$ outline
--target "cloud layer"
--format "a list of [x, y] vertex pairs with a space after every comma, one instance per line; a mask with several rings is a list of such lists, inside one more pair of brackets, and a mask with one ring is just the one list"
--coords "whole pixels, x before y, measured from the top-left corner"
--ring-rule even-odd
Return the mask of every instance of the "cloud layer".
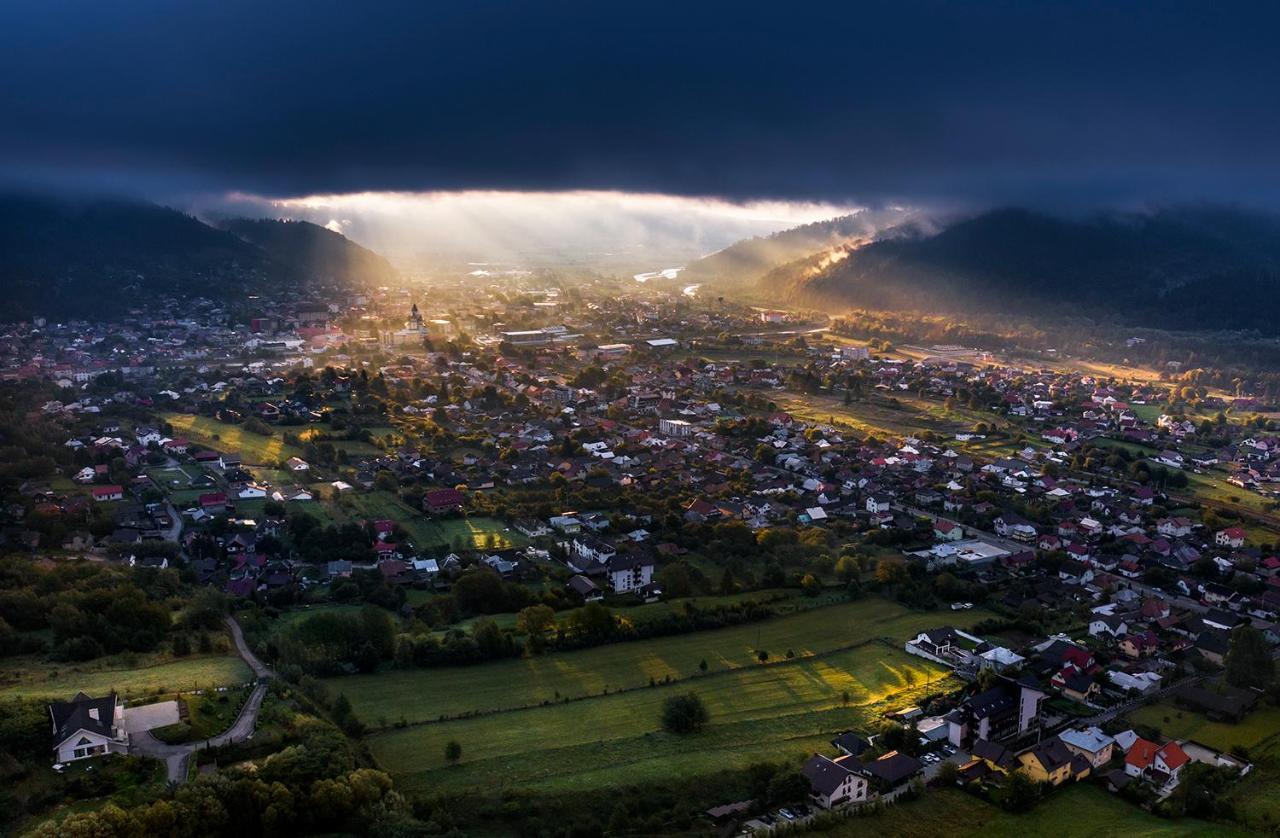
[[349, 3], [326, 0], [177, 4], [150, 0], [8, 0], [0, 10], [0, 177], [123, 187], [155, 196], [232, 191], [280, 197], [388, 190], [620, 190], [749, 199], [809, 199], [839, 202], [1039, 200], [1073, 202], [1226, 198], [1275, 204], [1280, 196], [1280, 52], [1273, 43], [1280, 6], [1221, 2], [817, 2], [600, 2], [596, 0]]

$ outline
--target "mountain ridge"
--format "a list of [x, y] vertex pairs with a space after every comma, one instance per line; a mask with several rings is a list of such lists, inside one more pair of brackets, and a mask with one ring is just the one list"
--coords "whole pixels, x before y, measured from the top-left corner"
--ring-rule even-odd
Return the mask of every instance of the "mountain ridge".
[[1085, 309], [1132, 324], [1165, 327], [1246, 328], [1280, 332], [1280, 301], [1273, 301], [1280, 278], [1280, 216], [1231, 208], [1203, 207], [1160, 210], [1148, 213], [1102, 213], [1073, 219], [1021, 208], [1003, 208], [960, 220], [934, 233], [902, 235], [848, 248], [835, 259], [827, 252], [816, 253], [771, 269], [756, 282], [756, 291], [779, 302], [814, 306], [932, 311], [1030, 313]]
[[[112, 317], [154, 296], [192, 297], [231, 300], [267, 287], [304, 289], [320, 279], [351, 285], [366, 281], [384, 281], [395, 272], [384, 259], [333, 232], [302, 221], [275, 230], [272, 222], [234, 221], [240, 232], [214, 226], [186, 213], [152, 203], [111, 198], [68, 198], [12, 193], [0, 196], [0, 318], [15, 319], [41, 315], [55, 317]], [[320, 261], [338, 268], [318, 269]]]
[[909, 214], [893, 211], [878, 211], [865, 210], [834, 218], [813, 222], [766, 235], [741, 240], [686, 266], [681, 278], [746, 284], [753, 283], [772, 269], [822, 250], [836, 248], [855, 242], [868, 242], [891, 234], [887, 230], [899, 229], [909, 219]]

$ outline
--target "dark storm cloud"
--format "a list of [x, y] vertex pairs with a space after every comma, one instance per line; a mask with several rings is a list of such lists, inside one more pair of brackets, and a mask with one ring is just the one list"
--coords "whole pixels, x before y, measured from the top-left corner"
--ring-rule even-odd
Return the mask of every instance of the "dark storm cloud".
[[169, 2], [10, 0], [0, 6], [0, 171], [10, 177], [129, 184], [146, 191], [236, 190], [275, 195], [395, 189], [616, 189], [702, 195], [878, 200], [1050, 198], [1056, 200], [1223, 197], [1272, 202], [1280, 195], [1280, 53], [1271, 42], [1280, 17], [1274, 4], [1147, 2], [753, 3], [557, 2]]

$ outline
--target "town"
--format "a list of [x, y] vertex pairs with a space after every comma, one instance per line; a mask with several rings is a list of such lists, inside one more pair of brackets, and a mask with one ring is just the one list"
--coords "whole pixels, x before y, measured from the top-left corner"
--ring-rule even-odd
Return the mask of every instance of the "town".
[[[957, 816], [1035, 824], [1083, 813], [1113, 825], [1197, 824], [1264, 832], [1280, 817], [1280, 710], [1273, 663], [1280, 637], [1280, 414], [1268, 388], [1241, 381], [1228, 393], [1206, 369], [1109, 365], [1053, 353], [888, 341], [816, 312], [751, 308], [675, 283], [598, 279], [570, 284], [531, 273], [499, 282], [469, 276], [420, 294], [413, 286], [223, 303], [159, 299], [116, 324], [29, 319], [0, 331], [6, 426], [0, 610], [8, 653], [0, 699], [11, 704], [3, 742], [16, 783], [5, 812], [37, 836], [107, 815], [62, 813], [92, 800], [159, 813], [165, 797], [226, 775], [347, 784], [386, 817], [470, 830], [514, 828], [504, 804], [520, 808], [529, 835], [551, 805], [609, 832], [884, 828]], [[288, 762], [289, 747], [323, 738], [348, 772], [331, 780]], [[310, 828], [298, 804], [290, 828]]]

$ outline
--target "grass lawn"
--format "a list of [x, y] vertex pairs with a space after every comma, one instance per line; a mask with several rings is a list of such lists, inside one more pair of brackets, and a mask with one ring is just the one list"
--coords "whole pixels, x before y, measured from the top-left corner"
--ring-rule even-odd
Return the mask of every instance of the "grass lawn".
[[1250, 758], [1255, 767], [1252, 772], [1237, 783], [1228, 794], [1228, 799], [1234, 804], [1237, 818], [1251, 827], [1269, 833], [1280, 820], [1280, 729], [1273, 727], [1271, 736], [1263, 745], [1250, 749]]
[[173, 427], [175, 436], [184, 437], [192, 441], [225, 453], [239, 453], [246, 465], [266, 465], [295, 456], [300, 456], [301, 451], [295, 446], [285, 444], [281, 435], [278, 431], [267, 437], [246, 431], [241, 425], [226, 423], [210, 417], [185, 414], [170, 413], [163, 416]]
[[176, 724], [154, 729], [151, 733], [161, 741], [174, 744], [204, 740], [219, 734], [228, 729], [235, 720], [249, 693], [249, 689], [241, 688], [220, 692], [209, 690], [182, 696], [188, 711], [188, 719]]
[[452, 548], [461, 543], [465, 549], [502, 549], [524, 547], [529, 543], [527, 538], [497, 519], [482, 517], [432, 519], [421, 517], [403, 524], [419, 547]]
[[1024, 838], [1028, 836], [1051, 835], [1063, 838], [1108, 838], [1119, 834], [1130, 838], [1189, 838], [1193, 836], [1233, 836], [1247, 834], [1221, 825], [1190, 819], [1173, 821], [1159, 818], [1119, 799], [1092, 785], [1082, 784], [1057, 791], [1030, 812], [1011, 814], [963, 792], [950, 790], [931, 791], [916, 801], [894, 806], [870, 816], [851, 818], [824, 832], [828, 835], [843, 838], [866, 835], [884, 835], [899, 838], [930, 838], [940, 835], [992, 838]]
[[28, 660], [21, 663], [10, 662], [0, 679], [0, 697], [30, 698], [39, 697], [68, 698], [81, 690], [94, 696], [114, 690], [127, 699], [164, 693], [189, 692], [210, 687], [242, 684], [252, 680], [251, 672], [239, 657], [193, 657], [128, 667], [112, 667], [110, 662], [92, 662], [80, 664], [58, 664]]
[[798, 657], [826, 652], [876, 637], [890, 638], [897, 647], [923, 629], [944, 625], [969, 626], [991, 615], [978, 609], [959, 613], [914, 612], [888, 600], [870, 598], [745, 625], [654, 639], [614, 644], [533, 658], [507, 660], [471, 666], [397, 670], [327, 680], [332, 693], [346, 693], [359, 717], [370, 725], [380, 720], [418, 722], [473, 712], [520, 708], [568, 697], [598, 696], [605, 691], [645, 686], [653, 680], [678, 679], [698, 675], [700, 661], [707, 660], [709, 672], [758, 667], [756, 649], [768, 650], [772, 660], [783, 659], [790, 648]]
[[1260, 707], [1238, 724], [1211, 721], [1201, 714], [1179, 708], [1171, 702], [1161, 702], [1145, 706], [1128, 715], [1129, 720], [1136, 724], [1145, 724], [1160, 729], [1165, 736], [1178, 739], [1190, 739], [1220, 750], [1229, 750], [1232, 746], [1239, 745], [1251, 748], [1260, 744], [1267, 738], [1280, 734], [1280, 708], [1269, 706]]
[[[922, 695], [957, 683], [945, 669], [877, 642], [851, 650], [764, 666], [756, 665], [678, 683], [474, 718], [409, 727], [372, 736], [367, 740], [376, 759], [411, 790], [491, 786], [494, 780], [517, 787], [577, 791], [626, 783], [698, 775], [760, 759], [798, 758], [820, 746], [837, 730], [873, 724], [887, 711], [911, 705]], [[694, 689], [707, 705], [711, 722], [701, 734], [690, 736], [671, 735], [660, 730], [661, 705], [668, 696]], [[457, 767], [448, 767], [443, 756], [445, 744], [453, 739], [463, 746], [463, 759]], [[849, 706], [843, 706], [843, 692], [849, 693]]]
[[478, 516], [459, 518], [432, 519], [406, 504], [391, 492], [373, 491], [368, 493], [350, 492], [343, 495], [341, 502], [326, 501], [322, 506], [332, 520], [340, 523], [349, 520], [374, 520], [389, 519], [399, 522], [418, 550], [449, 550], [460, 544], [466, 549], [501, 549], [526, 546], [530, 541], [498, 519]]
[[188, 490], [192, 476], [182, 468], [155, 468], [146, 470], [147, 476], [151, 478], [158, 486], [165, 490]]
[[1266, 509], [1274, 501], [1253, 491], [1228, 483], [1223, 472], [1207, 472], [1199, 475], [1187, 469], [1188, 488], [1184, 490], [1174, 490], [1171, 495], [1181, 494], [1186, 491], [1193, 497], [1203, 501], [1220, 504], [1244, 512], [1260, 515], [1274, 520], [1277, 514]]

